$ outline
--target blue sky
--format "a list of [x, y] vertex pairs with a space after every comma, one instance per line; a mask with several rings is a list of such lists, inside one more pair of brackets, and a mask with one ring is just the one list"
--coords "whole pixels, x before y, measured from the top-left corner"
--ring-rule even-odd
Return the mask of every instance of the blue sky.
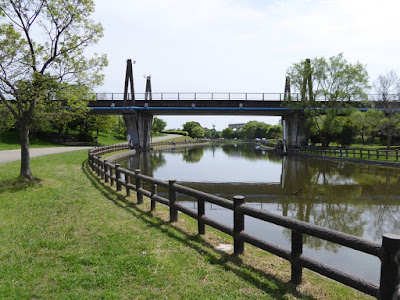
[[[379, 75], [391, 69], [399, 72], [400, 60], [400, 41], [396, 32], [400, 25], [400, 19], [397, 15], [400, 10], [400, 1], [394, 0], [371, 1], [367, 0], [283, 0], [279, 1], [243, 0], [128, 0], [95, 0], [96, 8], [94, 19], [103, 23], [105, 36], [95, 48], [96, 52], [108, 54], [109, 65], [105, 71], [104, 85], [97, 88], [96, 92], [123, 92], [126, 59], [130, 58], [137, 61], [134, 67], [136, 92], [144, 92], [145, 86], [144, 74], [152, 74], [153, 92], [283, 92], [286, 69], [292, 64], [306, 58], [327, 57], [343, 52], [349, 62], [359, 61], [367, 66], [372, 82]], [[240, 123], [255, 119], [277, 125], [279, 118], [253, 117], [165, 117], [167, 128], [177, 128], [189, 120], [199, 121], [203, 126], [210, 127], [214, 124], [220, 130], [226, 127], [228, 123]]]

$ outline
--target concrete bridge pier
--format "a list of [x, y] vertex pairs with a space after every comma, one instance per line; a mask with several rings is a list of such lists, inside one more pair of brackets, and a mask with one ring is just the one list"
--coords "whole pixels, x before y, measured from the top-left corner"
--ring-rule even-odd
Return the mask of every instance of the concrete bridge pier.
[[131, 112], [127, 113], [124, 113], [123, 116], [127, 130], [127, 141], [132, 140], [133, 143], [136, 149], [144, 149], [149, 148], [150, 144], [150, 140], [152, 132], [153, 116], [145, 113], [139, 112]]
[[283, 125], [284, 133], [283, 131], [284, 137], [284, 144], [288, 147], [294, 147], [303, 146], [308, 144], [308, 131], [305, 123], [306, 119], [303, 113], [295, 113], [290, 115], [282, 116]]

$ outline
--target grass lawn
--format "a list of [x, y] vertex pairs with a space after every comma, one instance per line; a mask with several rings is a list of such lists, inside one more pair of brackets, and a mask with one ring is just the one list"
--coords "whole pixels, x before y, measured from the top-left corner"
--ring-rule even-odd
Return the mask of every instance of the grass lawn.
[[87, 150], [39, 157], [31, 159], [32, 170], [39, 182], [30, 184], [14, 180], [19, 174], [19, 162], [0, 164], [0, 299], [7, 299], [311, 299], [362, 299], [366, 296], [310, 272], [305, 272], [305, 282], [296, 289], [288, 283], [290, 267], [280, 259], [246, 245], [245, 255], [236, 258], [215, 249], [215, 245], [221, 242], [232, 243], [232, 239], [207, 227], [205, 238], [196, 234], [196, 222], [180, 214], [178, 222], [172, 224], [167, 221], [167, 209], [159, 205], [153, 214], [149, 213], [149, 201], [145, 198], [145, 203], [137, 206], [135, 196], [127, 197], [99, 181], [86, 166]]

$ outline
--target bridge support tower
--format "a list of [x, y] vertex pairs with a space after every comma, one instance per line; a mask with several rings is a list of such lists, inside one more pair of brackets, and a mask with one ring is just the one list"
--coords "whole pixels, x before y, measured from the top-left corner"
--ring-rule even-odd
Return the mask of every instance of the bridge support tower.
[[308, 131], [306, 127], [305, 121], [306, 121], [304, 114], [299, 112], [300, 113], [295, 113], [290, 115], [282, 116], [283, 128], [284, 132], [283, 133], [285, 146], [290, 148], [293, 147], [303, 146], [308, 144]]
[[[137, 111], [133, 112], [129, 112], [123, 113], [123, 116], [127, 130], [127, 141], [131, 140], [134, 145], [136, 149], [145, 148], [149, 148], [150, 144], [150, 140], [152, 132], [153, 116], [143, 112]], [[128, 58], [127, 62], [126, 75], [125, 81], [124, 96], [124, 106], [135, 106], [135, 101], [134, 86], [133, 75], [132, 60]], [[151, 100], [151, 86], [150, 77], [148, 75], [146, 85], [146, 100]]]
[[153, 116], [151, 115], [140, 112], [135, 112], [131, 113], [124, 113], [123, 116], [127, 130], [127, 141], [132, 140], [133, 144], [134, 144], [135, 148], [149, 148], [150, 144], [150, 140], [152, 132]]

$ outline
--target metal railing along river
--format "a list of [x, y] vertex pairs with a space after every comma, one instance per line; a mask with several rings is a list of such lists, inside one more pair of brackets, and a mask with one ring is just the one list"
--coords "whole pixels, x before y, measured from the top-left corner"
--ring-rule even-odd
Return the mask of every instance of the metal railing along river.
[[[291, 282], [299, 285], [302, 281], [302, 269], [306, 268], [379, 299], [391, 299], [399, 296], [397, 288], [399, 281], [398, 274], [399, 270], [398, 265], [400, 258], [400, 236], [393, 234], [384, 234], [381, 244], [369, 241], [355, 236], [322, 227], [275, 214], [246, 205], [244, 196], [235, 196], [230, 200], [180, 185], [174, 180], [164, 181], [143, 175], [139, 169], [132, 171], [122, 168], [117, 164], [113, 164], [101, 158], [102, 154], [129, 148], [126, 144], [96, 148], [89, 151], [88, 162], [93, 171], [106, 182], [116, 186], [116, 190], [120, 191], [125, 188], [128, 197], [131, 191], [136, 191], [138, 203], [143, 203], [143, 195], [151, 199], [151, 210], [155, 210], [157, 202], [169, 206], [169, 214], [171, 223], [177, 221], [179, 211], [197, 220], [198, 226], [198, 234], [205, 234], [205, 226], [208, 225], [233, 237], [234, 245], [234, 254], [238, 255], [244, 253], [244, 244], [248, 243], [285, 259], [291, 263]], [[355, 276], [303, 255], [303, 235], [308, 235], [378, 257], [381, 261], [380, 278], [380, 285]], [[250, 234], [245, 231], [244, 223], [245, 215], [284, 227], [291, 230], [291, 250], [284, 249]], [[233, 211], [233, 228], [210, 218], [205, 215], [205, 205], [206, 201]], [[183, 206], [178, 200], [178, 193], [193, 197], [197, 202], [197, 210]], [[157, 187], [163, 187], [168, 189], [168, 199], [157, 194]], [[144, 181], [152, 186], [150, 191], [143, 188]]]

